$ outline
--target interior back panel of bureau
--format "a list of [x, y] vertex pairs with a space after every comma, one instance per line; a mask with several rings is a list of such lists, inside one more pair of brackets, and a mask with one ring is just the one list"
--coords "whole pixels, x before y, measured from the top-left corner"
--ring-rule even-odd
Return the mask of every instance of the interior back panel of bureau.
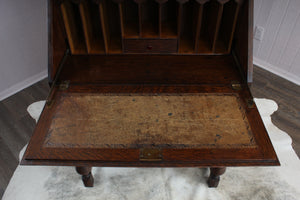
[[172, 85], [192, 84], [226, 85], [230, 86], [233, 81], [242, 81], [240, 73], [232, 55], [214, 56], [202, 56], [186, 55], [182, 56], [170, 55], [140, 55], [138, 56], [130, 54], [131, 55], [73, 55], [67, 57], [59, 78], [60, 81], [69, 80], [74, 84], [157, 84], [155, 85], [164, 84]]

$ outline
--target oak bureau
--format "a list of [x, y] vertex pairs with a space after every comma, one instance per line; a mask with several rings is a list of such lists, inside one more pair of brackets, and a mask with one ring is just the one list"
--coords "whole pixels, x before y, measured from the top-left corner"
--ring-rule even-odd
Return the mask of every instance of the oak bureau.
[[253, 0], [48, 0], [49, 24], [49, 80], [51, 91], [22, 161], [23, 165], [42, 165], [75, 166], [77, 171], [82, 177], [85, 186], [93, 187], [93, 178], [90, 168], [94, 166], [111, 167], [210, 167], [210, 174], [208, 181], [208, 187], [217, 187], [221, 176], [225, 171], [225, 167], [236, 166], [271, 166], [279, 163], [248, 86], [252, 81], [252, 50]]

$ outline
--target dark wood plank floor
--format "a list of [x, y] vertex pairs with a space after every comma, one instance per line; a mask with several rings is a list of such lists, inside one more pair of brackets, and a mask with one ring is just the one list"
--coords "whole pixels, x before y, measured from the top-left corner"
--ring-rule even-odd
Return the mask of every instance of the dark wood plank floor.
[[6, 99], [0, 102], [0, 198], [2, 198], [3, 194], [12, 175], [14, 171], [18, 164], [19, 158], [18, 158], [20, 150], [27, 144], [33, 131], [35, 126], [35, 122], [29, 115], [27, 111], [27, 107], [32, 103], [36, 101], [43, 100], [46, 98], [49, 90], [49, 87], [46, 79], [29, 87]]
[[292, 145], [298, 156], [300, 159], [300, 86], [299, 86], [269, 72], [260, 68], [256, 67], [254, 69], [254, 79], [251, 88], [252, 93], [254, 97], [261, 98], [266, 98], [274, 100], [278, 105], [278, 109], [271, 117], [272, 121], [277, 127], [286, 132], [292, 137], [293, 143]]
[[[18, 154], [23, 147], [29, 140], [35, 126], [35, 122], [28, 114], [26, 109], [32, 102], [46, 99], [49, 89], [47, 81], [46, 79], [35, 84], [0, 102], [0, 198], [1, 198], [14, 171], [18, 164]], [[254, 97], [262, 97], [272, 99], [278, 103], [279, 107], [278, 111], [272, 115], [272, 121], [276, 126], [290, 134], [293, 139], [293, 145], [299, 157], [300, 155], [300, 91], [300, 87], [281, 78], [257, 67], [254, 67], [254, 82], [251, 88]]]

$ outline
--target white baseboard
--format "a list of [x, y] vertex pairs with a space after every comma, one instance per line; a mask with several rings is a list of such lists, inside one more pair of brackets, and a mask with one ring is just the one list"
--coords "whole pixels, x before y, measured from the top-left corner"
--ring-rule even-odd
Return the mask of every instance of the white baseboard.
[[1, 101], [6, 98], [20, 91], [29, 86], [30, 86], [35, 83], [47, 77], [48, 73], [47, 70], [45, 70], [28, 78], [23, 81], [20, 82], [8, 88], [3, 91], [0, 91], [0, 101]]
[[297, 76], [291, 73], [281, 69], [280, 68], [262, 60], [258, 58], [254, 57], [253, 59], [253, 63], [258, 66], [277, 75], [294, 83], [298, 85], [300, 85], [300, 76]]

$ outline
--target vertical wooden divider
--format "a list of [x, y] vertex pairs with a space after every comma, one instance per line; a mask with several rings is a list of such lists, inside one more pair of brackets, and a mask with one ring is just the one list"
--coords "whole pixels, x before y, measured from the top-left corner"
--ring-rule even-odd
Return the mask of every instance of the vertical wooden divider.
[[159, 10], [158, 15], [159, 13], [158, 20], [158, 27], [159, 25], [158, 29], [159, 33], [159, 38], [163, 37], [162, 36], [162, 10], [163, 10], [162, 8], [163, 4], [167, 2], [169, 0], [156, 0], [156, 1], [159, 5]]
[[142, 36], [142, 3], [146, 2], [144, 1], [146, 0], [134, 0], [134, 2], [138, 4], [138, 19], [139, 17], [138, 21], [139, 29], [138, 27], [139, 33], [139, 38], [143, 37]]
[[162, 36], [162, 3], [159, 3], [159, 13], [158, 20], [159, 20], [158, 24], [159, 28], [158, 27], [159, 31], [158, 29], [159, 33], [159, 38], [163, 37]]
[[75, 42], [75, 36], [73, 35], [74, 31], [76, 31], [75, 25], [73, 21], [72, 20], [74, 14], [72, 11], [70, 3], [65, 1], [66, 2], [62, 2], [61, 5], [60, 5], [63, 18], [66, 32], [68, 39], [69, 44], [72, 53], [76, 51]]
[[198, 52], [199, 44], [200, 35], [202, 26], [203, 16], [203, 12], [204, 4], [210, 0], [196, 0], [196, 1], [199, 5], [197, 18], [195, 38], [195, 47], [194, 45], [195, 52]]
[[[103, 0], [93, 0], [94, 4], [86, 0], [80, 0], [79, 2], [79, 6], [82, 23], [85, 38], [87, 49], [89, 54], [100, 54], [107, 53], [107, 42], [105, 36], [107, 35], [105, 31], [105, 27], [104, 23], [105, 23], [103, 12]], [[93, 7], [96, 6], [98, 7]]]
[[86, 53], [86, 48], [84, 44], [84, 43], [81, 42], [81, 39], [78, 33], [77, 29], [81, 27], [77, 27], [75, 19], [75, 14], [72, 5], [72, 3], [68, 1], [63, 1], [60, 6], [63, 19], [66, 32], [72, 54], [77, 54]]
[[121, 37], [124, 38], [124, 19], [123, 10], [123, 6], [121, 2], [118, 2], [118, 6], [120, 18], [120, 23]]
[[[123, 4], [124, 0], [111, 0], [119, 6], [117, 6], [118, 8], [119, 16], [119, 20], [118, 20], [120, 24], [119, 23], [120, 32], [121, 34], [119, 40], [120, 38], [121, 51], [120, 53], [124, 51], [124, 46], [123, 42], [124, 36], [124, 21], [123, 8]], [[111, 38], [111, 40], [116, 39], [118, 38]], [[112, 41], [109, 42], [112, 43]]]
[[215, 54], [216, 45], [219, 32], [222, 19], [223, 10], [224, 6], [224, 4], [228, 2], [230, 0], [218, 0], [218, 9], [217, 18], [216, 22], [215, 31], [212, 44], [212, 50]]
[[108, 46], [110, 39], [109, 29], [106, 17], [107, 16], [105, 12], [106, 11], [105, 7], [105, 3], [104, 0], [94, 0], [95, 3], [98, 4], [99, 10], [100, 20], [101, 22], [102, 32], [104, 44], [105, 53], [107, 54], [108, 52]]
[[178, 39], [180, 39], [181, 31], [182, 22], [182, 18], [183, 4], [180, 3], [178, 6], [178, 18], [177, 23], [178, 21], [177, 30], [177, 35]]
[[139, 38], [143, 37], [142, 36], [142, 7], [141, 2], [137, 2], [138, 6], [138, 14], [139, 20], [138, 18], [139, 22]]
[[227, 53], [229, 53], [231, 51], [232, 43], [233, 39], [236, 26], [238, 18], [239, 13], [243, 0], [235, 0], [236, 6], [234, 16], [232, 28], [231, 31], [232, 29], [228, 43]]
[[177, 24], [178, 22], [177, 27], [177, 41], [178, 39], [177, 46], [177, 53], [179, 53], [179, 52], [180, 48], [179, 50], [181, 40], [180, 39], [181, 35], [182, 23], [183, 23], [182, 16], [183, 8], [183, 4], [188, 2], [190, 0], [177, 0], [178, 4], [179, 2], [178, 7], [178, 15]]
[[93, 36], [92, 29], [91, 20], [89, 16], [88, 3], [87, 1], [79, 1], [79, 6], [80, 14], [82, 22], [83, 30], [85, 38], [85, 41], [88, 53], [92, 53], [93, 51], [93, 43], [96, 41], [93, 41]]
[[120, 18], [120, 22], [121, 38], [121, 47], [123, 53], [124, 50], [124, 20], [123, 9], [123, 5], [120, 1], [118, 4]]

